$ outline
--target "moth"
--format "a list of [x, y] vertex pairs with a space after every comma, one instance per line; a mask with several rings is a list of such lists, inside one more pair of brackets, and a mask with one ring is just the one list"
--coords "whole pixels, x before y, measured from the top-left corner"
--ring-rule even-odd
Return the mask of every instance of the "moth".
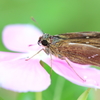
[[100, 32], [74, 32], [72, 33], [68, 33], [56, 35], [52, 36], [48, 34], [42, 34], [44, 35], [40, 37], [38, 41], [38, 44], [43, 46], [44, 48], [45, 53], [49, 55], [50, 54], [55, 56], [61, 59], [61, 60], [65, 60], [67, 58], [71, 61], [75, 63], [76, 63], [84, 65], [92, 65], [100, 67]]

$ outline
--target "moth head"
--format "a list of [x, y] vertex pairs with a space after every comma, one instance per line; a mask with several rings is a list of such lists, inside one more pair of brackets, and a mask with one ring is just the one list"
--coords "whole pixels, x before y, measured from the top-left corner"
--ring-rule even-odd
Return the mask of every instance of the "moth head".
[[51, 36], [48, 34], [42, 34], [44, 35], [40, 37], [39, 36], [38, 45], [46, 46], [50, 46], [48, 45], [51, 44]]

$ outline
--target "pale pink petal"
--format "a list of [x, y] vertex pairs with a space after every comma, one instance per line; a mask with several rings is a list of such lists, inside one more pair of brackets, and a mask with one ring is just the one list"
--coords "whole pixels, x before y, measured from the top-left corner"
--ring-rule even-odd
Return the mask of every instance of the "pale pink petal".
[[18, 58], [23, 54], [21, 53], [16, 53], [4, 52], [0, 52], [0, 62], [3, 61], [7, 61], [12, 60]]
[[[37, 44], [39, 38], [42, 34], [42, 32], [34, 26], [29, 24], [16, 24], [14, 25], [9, 25], [4, 28], [3, 33], [3, 41], [5, 46], [9, 49], [15, 51], [16, 51], [24, 52], [29, 51], [27, 50], [31, 48], [27, 45], [33, 44]], [[37, 46], [39, 45], [34, 45], [35, 48], [33, 50], [37, 48], [38, 50]]]
[[[20, 92], [35, 91], [35, 92], [38, 91], [42, 91], [46, 89], [50, 84], [50, 76], [41, 65], [40, 66], [39, 60], [34, 60], [36, 59], [32, 60], [32, 59], [28, 61], [24, 61], [26, 60], [23, 58], [18, 59], [20, 60], [16, 59], [12, 59], [12, 60], [10, 59], [16, 56], [17, 58], [19, 55], [18, 53], [18, 56], [15, 52], [15, 55], [10, 53], [4, 53], [7, 54], [7, 58], [6, 61], [4, 61], [0, 62], [0, 86], [6, 89], [12, 90], [15, 91]], [[8, 57], [8, 55], [10, 60], [8, 61], [7, 62]]]
[[[89, 87], [100, 88], [100, 79], [99, 81], [100, 75], [100, 70], [94, 69], [96, 68], [83, 67], [83, 65], [73, 64], [75, 63], [70, 62], [71, 65], [77, 73], [77, 74], [74, 72], [72, 68], [68, 65], [66, 61], [61, 60], [57, 58], [53, 59], [52, 60], [52, 68], [55, 72], [64, 77], [70, 81], [76, 84], [83, 86]], [[50, 64], [50, 60], [48, 59], [47, 58], [46, 62], [49, 66]], [[80, 76], [81, 78], [78, 77]]]

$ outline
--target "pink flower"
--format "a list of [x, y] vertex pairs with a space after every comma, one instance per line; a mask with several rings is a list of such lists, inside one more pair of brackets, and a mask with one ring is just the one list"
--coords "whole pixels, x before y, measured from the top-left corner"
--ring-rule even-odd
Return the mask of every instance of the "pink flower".
[[[6, 89], [7, 89], [20, 92], [35, 91], [41, 91], [47, 89], [51, 82], [50, 77], [50, 76], [46, 71], [40, 64], [39, 61], [41, 60], [48, 64], [49, 66], [51, 63], [50, 56], [49, 56], [43, 51], [42, 51], [31, 59], [27, 61], [25, 59], [28, 57], [30, 57], [35, 54], [40, 50], [43, 48], [36, 43], [41, 35], [42, 37], [42, 33], [35, 27], [31, 25], [23, 25], [19, 24], [17, 25], [9, 25], [4, 28], [3, 33], [3, 41], [6, 47], [10, 50], [15, 51], [14, 53], [10, 52], [0, 52], [0, 86]], [[85, 66], [73, 63], [69, 61], [71, 65], [79, 75], [82, 79], [80, 79], [72, 69], [64, 60], [60, 60], [60, 59], [53, 56], [52, 57], [52, 68], [55, 72], [64, 77], [70, 81], [76, 84], [87, 87], [100, 88], [100, 79], [99, 81], [100, 75], [100, 71], [94, 68], [90, 68], [87, 64], [87, 67], [85, 64]], [[29, 47], [30, 44], [36, 44], [35, 46]], [[82, 80], [83, 78], [85, 81]]]

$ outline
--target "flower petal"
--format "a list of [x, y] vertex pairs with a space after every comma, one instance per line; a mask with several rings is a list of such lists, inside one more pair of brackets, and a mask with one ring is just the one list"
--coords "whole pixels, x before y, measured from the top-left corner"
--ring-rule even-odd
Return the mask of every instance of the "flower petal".
[[[86, 66], [88, 67], [84, 67], [83, 66], [83, 65], [78, 65], [80, 64], [75, 64], [69, 61], [70, 65], [73, 67], [76, 72], [76, 74], [71, 67], [70, 67], [66, 61], [62, 60], [58, 59], [60, 58], [56, 58], [52, 60], [52, 68], [55, 72], [64, 77], [70, 81], [76, 84], [87, 87], [100, 88], [100, 79], [99, 81], [100, 75], [100, 70], [94, 69], [96, 68], [91, 68], [87, 66], [88, 65], [84, 65], [84, 66]], [[49, 61], [47, 58], [46, 63], [50, 65], [50, 59]]]
[[[40, 66], [39, 60], [33, 59], [35, 60], [30, 59], [29, 61], [25, 61], [25, 59], [15, 59], [11, 60], [11, 58], [15, 57], [16, 56], [18, 58], [19, 54], [15, 53], [15, 55], [12, 53], [5, 53], [7, 54], [7, 58], [6, 61], [4, 61], [0, 62], [0, 86], [6, 89], [12, 90], [15, 91], [20, 92], [35, 91], [35, 92], [37, 91], [41, 91], [47, 89], [50, 84], [50, 76], [41, 65]], [[8, 62], [7, 59], [10, 58], [10, 60]], [[1, 56], [1, 52], [0, 54]], [[4, 58], [3, 56], [2, 58]], [[3, 54], [4, 56], [4, 53]]]
[[9, 61], [20, 57], [21, 53], [16, 53], [4, 52], [0, 52], [0, 63], [4, 61]]
[[[16, 51], [25, 52], [29, 50], [27, 49], [31, 49], [28, 47], [28, 45], [33, 44], [37, 44], [37, 42], [39, 38], [42, 34], [42, 32], [34, 26], [33, 25], [25, 24], [16, 24], [14, 25], [9, 25], [4, 28], [3, 33], [3, 41], [6, 47], [11, 50]], [[35, 46], [34, 46], [35, 48], [37, 47]]]

